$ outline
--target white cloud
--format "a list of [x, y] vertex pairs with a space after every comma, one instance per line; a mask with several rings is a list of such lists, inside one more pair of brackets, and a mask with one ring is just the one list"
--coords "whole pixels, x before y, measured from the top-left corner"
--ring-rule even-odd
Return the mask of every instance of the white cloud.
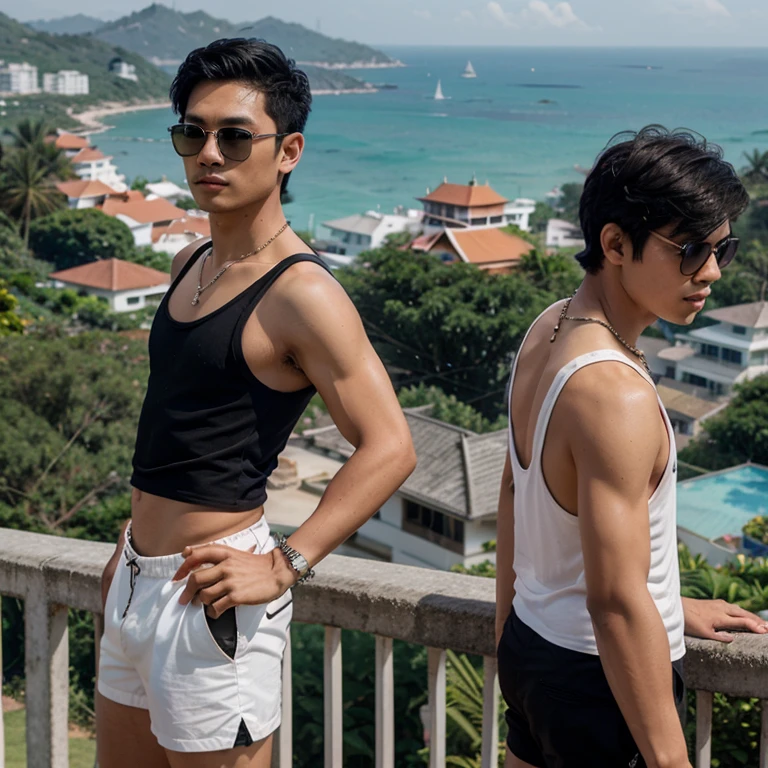
[[719, 0], [685, 0], [674, 8], [676, 12], [688, 15], [692, 15], [704, 18], [711, 18], [715, 17], [724, 18], [730, 18], [731, 14], [727, 7]]
[[431, 20], [432, 16], [431, 12], [428, 10], [419, 10], [417, 9], [412, 11], [413, 15], [421, 19], [426, 20]]
[[518, 26], [513, 20], [512, 15], [507, 13], [497, 1], [491, 0], [487, 5], [487, 9], [493, 19], [506, 27], [514, 28]]
[[[531, 0], [523, 12], [523, 17], [558, 28], [577, 27], [584, 29], [589, 27], [577, 16], [569, 2], [558, 2], [551, 6], [543, 0]], [[716, 2], [719, 0], [702, 0], [706, 2]]]
[[473, 12], [467, 9], [463, 10], [456, 16], [455, 21], [462, 23], [466, 22], [470, 23], [474, 23], [476, 20], [475, 16]]
[[[589, 29], [588, 25], [576, 15], [570, 2], [561, 1], [550, 4], [542, 0], [529, 0], [519, 13], [506, 12], [497, 1], [493, 0], [486, 6], [492, 18], [506, 27], [518, 28], [522, 26], [549, 26], [562, 29], [569, 28]], [[690, 0], [694, 2], [718, 2], [718, 0]]]

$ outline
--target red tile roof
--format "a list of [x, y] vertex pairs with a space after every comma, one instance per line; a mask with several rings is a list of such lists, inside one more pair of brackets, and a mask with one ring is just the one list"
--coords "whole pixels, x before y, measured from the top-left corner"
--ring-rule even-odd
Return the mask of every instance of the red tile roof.
[[479, 265], [489, 265], [497, 263], [515, 264], [526, 254], [534, 248], [532, 244], [515, 235], [509, 234], [497, 228], [461, 229], [445, 229], [445, 235], [460, 254], [463, 260], [469, 263]]
[[72, 268], [51, 273], [48, 277], [63, 282], [86, 287], [97, 288], [114, 292], [128, 290], [146, 288], [170, 283], [170, 275], [161, 271], [118, 259], [113, 258], [105, 260], [100, 260]]
[[90, 162], [107, 158], [100, 150], [92, 147], [85, 147], [78, 152], [75, 156], [70, 159], [72, 163]]
[[462, 207], [479, 207], [501, 205], [509, 201], [500, 195], [487, 184], [483, 185], [474, 184], [462, 185], [444, 182], [432, 192], [423, 197], [416, 198], [422, 202], [426, 201]]
[[210, 237], [211, 232], [209, 219], [201, 217], [186, 217], [186, 218], [175, 220], [168, 225], [162, 226], [155, 226], [152, 230], [152, 238], [153, 242], [158, 242], [162, 236], [166, 235], [181, 234], [193, 234], [203, 237]]
[[178, 208], [168, 201], [162, 198], [158, 198], [151, 200], [132, 198], [127, 200], [120, 196], [116, 195], [105, 200], [102, 210], [107, 214], [113, 216], [121, 214], [139, 223], [154, 223], [177, 220], [185, 218], [187, 212]]
[[78, 136], [67, 132], [63, 132], [54, 139], [55, 147], [62, 150], [77, 150], [89, 147], [90, 143], [88, 138], [83, 136]]
[[69, 198], [73, 199], [77, 198], [98, 197], [118, 194], [115, 190], [100, 181], [79, 180], [81, 181], [71, 181], [61, 182], [56, 185], [59, 190]]

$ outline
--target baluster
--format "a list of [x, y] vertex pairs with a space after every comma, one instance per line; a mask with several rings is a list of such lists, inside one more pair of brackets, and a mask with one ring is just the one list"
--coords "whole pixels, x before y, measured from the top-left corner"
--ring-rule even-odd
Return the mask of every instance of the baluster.
[[339, 768], [343, 763], [343, 714], [342, 669], [341, 628], [325, 626], [324, 678], [324, 704], [325, 768]]
[[481, 764], [482, 768], [497, 768], [498, 762], [499, 729], [498, 727], [499, 699], [497, 661], [495, 657], [484, 657], [483, 715]]
[[430, 737], [429, 768], [445, 768], [446, 748], [446, 650], [437, 648], [428, 648], [428, 686]]
[[282, 662], [282, 689], [281, 712], [281, 724], [273, 741], [272, 768], [291, 768], [293, 763], [292, 746], [293, 735], [292, 728], [292, 657], [291, 636], [289, 632]]
[[[5, 754], [4, 731], [4, 717], [1, 704], [0, 707], [0, 768], [5, 768]], [[2, 653], [2, 597], [0, 594], [0, 688], [2, 681], [3, 658]]]
[[375, 768], [394, 768], [394, 683], [393, 660], [393, 639], [376, 635], [375, 640], [375, 732], [376, 736], [375, 755]]
[[711, 692], [696, 690], [696, 743], [695, 750], [696, 768], [711, 768], [712, 724], [712, 716], [713, 696]]
[[43, 581], [31, 587], [25, 600], [26, 730], [28, 768], [68, 768], [68, 734], [69, 656], [67, 624], [68, 606], [50, 605], [46, 599]]

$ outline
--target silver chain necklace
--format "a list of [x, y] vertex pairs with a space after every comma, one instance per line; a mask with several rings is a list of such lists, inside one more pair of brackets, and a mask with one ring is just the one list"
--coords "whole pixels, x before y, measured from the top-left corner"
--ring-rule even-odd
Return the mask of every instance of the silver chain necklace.
[[607, 322], [597, 318], [576, 316], [568, 316], [567, 312], [572, 300], [576, 296], [575, 292], [571, 297], [569, 297], [564, 305], [557, 323], [553, 330], [553, 333], [550, 339], [550, 343], [554, 343], [563, 320], [569, 320], [577, 322], [589, 322], [598, 324], [610, 331], [619, 342], [628, 350], [638, 357], [648, 375], [651, 376], [651, 372], [646, 360], [644, 353], [638, 348], [626, 342], [614, 328]]
[[256, 254], [263, 250], [277, 238], [288, 226], [287, 220], [278, 231], [267, 241], [252, 251], [226, 263], [208, 283], [204, 287], [202, 284], [203, 269], [208, 258], [214, 250], [211, 248], [205, 253], [201, 260], [196, 291], [192, 300], [192, 305], [195, 306], [199, 303], [200, 296], [204, 291], [213, 286], [224, 273], [233, 265], [242, 261], [247, 258]]

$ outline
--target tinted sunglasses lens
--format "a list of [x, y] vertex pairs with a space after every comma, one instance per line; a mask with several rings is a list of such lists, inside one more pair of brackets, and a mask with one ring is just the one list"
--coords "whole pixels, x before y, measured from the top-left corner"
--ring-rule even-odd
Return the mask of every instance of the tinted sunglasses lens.
[[248, 158], [250, 154], [252, 146], [252, 137], [250, 133], [242, 129], [236, 128], [223, 128], [218, 131], [218, 146], [223, 156], [234, 161], [242, 161]]
[[733, 261], [738, 249], [739, 241], [737, 238], [731, 238], [721, 248], [718, 254], [718, 265], [721, 270]]
[[198, 154], [202, 149], [205, 143], [206, 135], [201, 127], [191, 125], [177, 125], [172, 127], [171, 132], [171, 138], [175, 150], [179, 155], [184, 157]]
[[681, 266], [681, 273], [686, 276], [691, 276], [698, 272], [708, 259], [712, 251], [712, 246], [708, 243], [690, 243], [683, 246], [683, 254]]

